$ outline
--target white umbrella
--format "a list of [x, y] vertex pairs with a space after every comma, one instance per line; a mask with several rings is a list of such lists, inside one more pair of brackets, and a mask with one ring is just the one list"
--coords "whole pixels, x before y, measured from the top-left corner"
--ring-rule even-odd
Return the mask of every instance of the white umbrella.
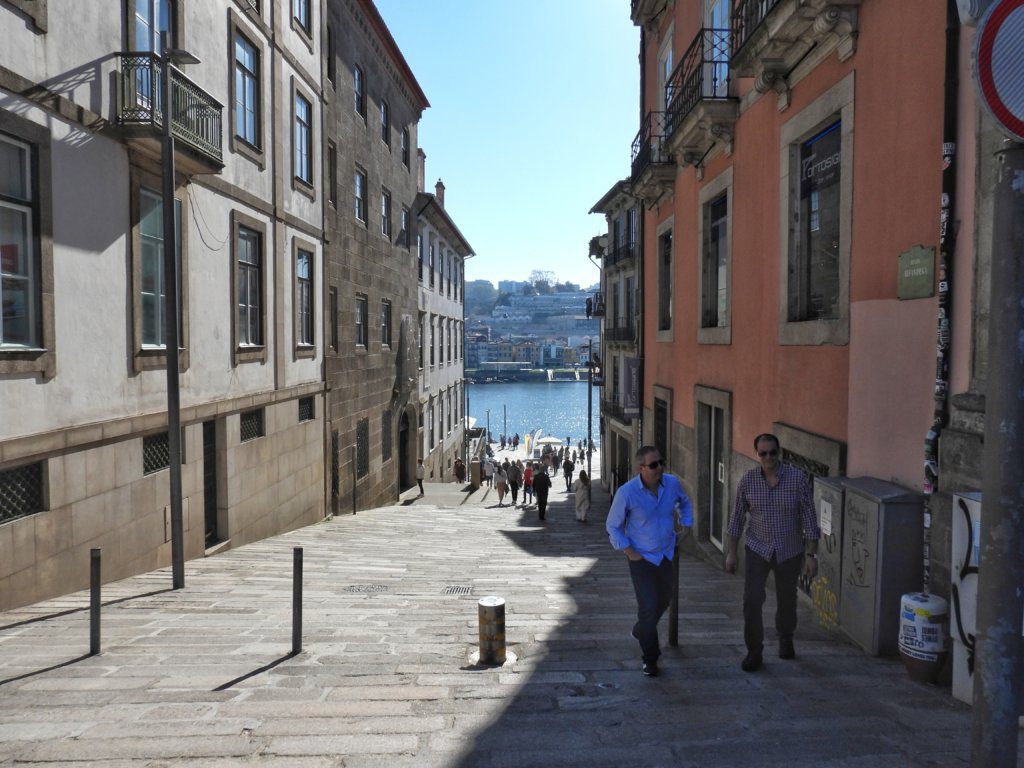
[[551, 436], [540, 438], [537, 442], [537, 444], [542, 445], [560, 445], [564, 442], [561, 439]]

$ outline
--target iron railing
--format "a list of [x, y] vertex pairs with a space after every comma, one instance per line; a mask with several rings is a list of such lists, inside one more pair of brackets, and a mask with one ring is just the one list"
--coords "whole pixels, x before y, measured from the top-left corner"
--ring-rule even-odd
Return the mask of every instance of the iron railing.
[[0, 523], [5, 523], [11, 520], [37, 513], [44, 509], [44, 485], [43, 466], [40, 461], [6, 470], [0, 471]]
[[608, 251], [604, 259], [604, 267], [607, 269], [634, 258], [635, 252], [635, 244], [627, 242], [615, 246]]
[[781, 0], [734, 0], [734, 6], [731, 18], [731, 46], [732, 56], [736, 57], [756, 30]]
[[624, 423], [632, 421], [632, 416], [626, 414], [624, 402], [626, 397], [623, 392], [616, 391], [610, 392], [605, 392], [606, 397], [602, 401], [602, 412], [606, 415]]
[[665, 135], [670, 137], [690, 112], [703, 100], [727, 100], [729, 96], [729, 30], [704, 28], [699, 31], [670, 77], [666, 89]]
[[672, 162], [672, 156], [665, 147], [666, 134], [665, 129], [665, 112], [653, 111], [647, 113], [639, 131], [632, 144], [631, 169], [631, 177], [634, 181], [649, 167], [653, 164], [667, 164]]
[[[171, 127], [173, 136], [218, 163], [223, 165], [222, 144], [222, 105], [176, 69], [171, 69]], [[118, 121], [124, 125], [150, 125], [159, 130], [163, 123], [161, 61], [156, 54], [148, 52], [121, 53], [121, 64]]]
[[631, 342], [635, 340], [635, 323], [633, 317], [621, 316], [610, 320], [611, 322], [606, 321], [604, 329], [604, 339], [609, 342], [620, 342], [627, 341]]

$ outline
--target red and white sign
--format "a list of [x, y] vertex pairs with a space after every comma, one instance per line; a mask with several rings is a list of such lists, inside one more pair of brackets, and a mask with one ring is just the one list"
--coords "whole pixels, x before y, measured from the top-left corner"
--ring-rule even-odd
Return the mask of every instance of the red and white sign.
[[974, 55], [974, 69], [976, 82], [981, 100], [994, 119], [1011, 138], [1024, 142], [1024, 0], [999, 0], [988, 7], [978, 26]]

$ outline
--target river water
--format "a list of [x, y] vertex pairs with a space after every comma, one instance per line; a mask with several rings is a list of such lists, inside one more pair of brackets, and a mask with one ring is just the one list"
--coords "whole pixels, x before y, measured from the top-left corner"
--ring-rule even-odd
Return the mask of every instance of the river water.
[[[543, 429], [545, 435], [552, 435], [563, 440], [568, 436], [574, 446], [587, 435], [587, 395], [588, 385], [586, 381], [563, 382], [524, 382], [468, 384], [468, 414], [477, 420], [476, 427], [487, 427], [489, 409], [490, 432], [496, 442], [504, 432], [510, 437], [516, 433], [522, 437], [534, 429]], [[600, 445], [599, 416], [599, 388], [594, 386], [592, 396], [592, 435], [595, 445]], [[507, 433], [505, 426], [507, 415]]]

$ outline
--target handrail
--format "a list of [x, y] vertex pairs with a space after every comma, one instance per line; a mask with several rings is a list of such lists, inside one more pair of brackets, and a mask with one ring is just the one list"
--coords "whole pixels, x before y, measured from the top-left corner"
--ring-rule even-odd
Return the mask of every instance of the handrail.
[[[222, 126], [222, 105], [177, 69], [171, 68], [171, 129], [174, 136], [218, 163], [223, 163], [221, 130]], [[121, 64], [118, 120], [121, 124], [161, 126], [163, 121], [162, 88], [162, 68], [159, 56], [151, 52], [129, 52], [120, 54]]]
[[735, 0], [733, 12], [731, 16], [731, 49], [733, 58], [738, 56], [743, 47], [750, 39], [755, 31], [782, 0]]
[[672, 163], [672, 157], [665, 147], [665, 112], [659, 111], [652, 111], [647, 113], [639, 130], [632, 143], [631, 164], [631, 178], [636, 179], [652, 164]]
[[671, 136], [690, 112], [703, 100], [725, 100], [729, 98], [729, 29], [702, 28], [696, 35], [666, 84], [666, 135]]

